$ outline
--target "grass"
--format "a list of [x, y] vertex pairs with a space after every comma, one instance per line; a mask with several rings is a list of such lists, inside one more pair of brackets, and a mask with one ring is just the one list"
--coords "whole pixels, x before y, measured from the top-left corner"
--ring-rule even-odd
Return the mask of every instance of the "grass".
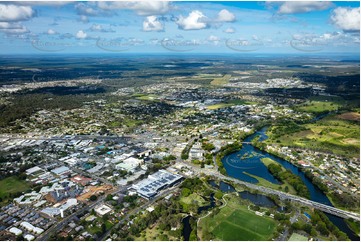
[[231, 78], [231, 75], [227, 74], [228, 75], [224, 75], [223, 77], [218, 78], [214, 78], [213, 81], [212, 80], [210, 84], [213, 85], [225, 85], [229, 83], [229, 79]]
[[310, 98], [310, 100], [303, 104], [302, 104], [296, 108], [298, 111], [302, 111], [316, 114], [336, 110], [341, 107], [344, 102], [342, 98], [336, 97], [315, 96], [315, 97]]
[[181, 197], [180, 200], [181, 203], [189, 205], [196, 203], [198, 206], [202, 206], [207, 205], [207, 202], [199, 195], [195, 193], [193, 193], [186, 197]]
[[360, 222], [350, 221], [352, 220], [346, 219], [345, 220], [345, 221], [350, 228], [352, 230], [358, 235], [360, 235]]
[[297, 233], [293, 233], [288, 241], [308, 241], [308, 238], [304, 236]]
[[158, 96], [151, 94], [135, 94], [132, 96], [139, 100], [148, 101], [152, 101], [158, 98]]
[[12, 177], [8, 177], [0, 181], [0, 198], [4, 199], [7, 196], [11, 193], [25, 192], [26, 191], [31, 188], [30, 187], [29, 185], [25, 180], [21, 180], [15, 176], [10, 176]]
[[[336, 115], [331, 115], [316, 122], [302, 125], [306, 130], [293, 133], [289, 133], [276, 139], [284, 146], [295, 146], [314, 149], [329, 152], [348, 157], [359, 157], [360, 142], [360, 127], [358, 123], [354, 121], [350, 121], [343, 119]], [[269, 142], [275, 142], [272, 139], [272, 131], [271, 133]]]
[[246, 206], [240, 205], [239, 198], [232, 196], [228, 202], [226, 206], [220, 209], [219, 213], [213, 216], [211, 215], [206, 217], [202, 219], [199, 226], [201, 230], [207, 230], [213, 234], [217, 238], [214, 240], [231, 240], [235, 241], [248, 240], [270, 240], [276, 227], [276, 222], [272, 219], [268, 217], [263, 217], [259, 216], [248, 210]]
[[248, 101], [241, 100], [237, 99], [239, 100], [231, 100], [216, 104], [208, 106], [207, 105], [207, 109], [212, 110], [228, 107], [234, 106], [236, 105], [253, 104], [255, 104]]
[[243, 173], [254, 178], [258, 180], [257, 186], [258, 185], [274, 189], [276, 190], [285, 191], [285, 187], [288, 186], [289, 190], [288, 193], [296, 195], [297, 193], [294, 188], [290, 184], [286, 182], [282, 184], [278, 185], [271, 182], [261, 177], [245, 172]]

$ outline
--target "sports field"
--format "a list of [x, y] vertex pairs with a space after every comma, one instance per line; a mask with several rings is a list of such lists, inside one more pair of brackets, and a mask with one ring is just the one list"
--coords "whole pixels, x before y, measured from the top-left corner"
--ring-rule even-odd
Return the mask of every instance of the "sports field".
[[268, 240], [271, 238], [276, 227], [276, 222], [272, 219], [268, 217], [264, 216], [262, 217], [257, 215], [253, 212], [247, 210], [247, 207], [239, 205], [239, 200], [237, 203], [237, 198], [231, 198], [231, 200], [226, 207], [222, 208], [218, 214], [214, 216], [208, 216], [201, 220], [200, 224], [201, 230], [207, 230], [211, 233], [217, 238], [214, 240], [225, 240], [242, 241], [249, 240], [251, 241]]

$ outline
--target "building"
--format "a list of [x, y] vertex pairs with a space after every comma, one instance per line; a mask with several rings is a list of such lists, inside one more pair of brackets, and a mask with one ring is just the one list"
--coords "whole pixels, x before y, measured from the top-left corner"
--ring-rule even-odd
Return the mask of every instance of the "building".
[[50, 171], [56, 175], [60, 176], [69, 174], [70, 173], [70, 169], [69, 168], [65, 166], [61, 166], [61, 167], [56, 168]]
[[151, 199], [155, 197], [160, 191], [168, 187], [170, 187], [180, 182], [183, 178], [182, 176], [177, 174], [173, 174], [165, 170], [159, 170], [159, 171], [153, 174], [148, 176], [149, 177], [141, 181], [136, 184], [132, 185], [131, 190], [132, 190], [136, 191], [138, 195], [142, 197], [147, 199]]
[[29, 234], [28, 234], [24, 236], [25, 239], [29, 241], [31, 241], [35, 239], [35, 237], [33, 235]]
[[44, 232], [44, 230], [38, 227], [36, 227], [31, 224], [27, 222], [21, 222], [20, 225], [22, 227], [27, 230], [27, 231], [37, 233], [35, 234], [40, 234]]
[[83, 176], [77, 175], [72, 178], [71, 179], [72, 182], [77, 183], [83, 186], [85, 186], [89, 184], [92, 180], [93, 179], [85, 177]]
[[104, 215], [109, 213], [113, 210], [110, 207], [104, 204], [103, 204], [99, 206], [94, 209], [95, 212], [100, 216], [104, 216]]
[[133, 172], [145, 162], [143, 160], [132, 157], [126, 158], [123, 162], [116, 165], [116, 169], [125, 170], [128, 172]]
[[39, 201], [42, 196], [42, 195], [34, 191], [30, 192], [32, 193], [27, 193], [19, 197], [14, 199], [15, 202], [20, 205], [30, 205]]
[[43, 172], [43, 169], [37, 166], [36, 166], [34, 167], [33, 167], [29, 169], [28, 169], [25, 171], [26, 175], [35, 175], [41, 172]]
[[8, 231], [10, 232], [17, 236], [18, 236], [22, 234], [22, 230], [19, 229], [15, 227], [13, 227]]

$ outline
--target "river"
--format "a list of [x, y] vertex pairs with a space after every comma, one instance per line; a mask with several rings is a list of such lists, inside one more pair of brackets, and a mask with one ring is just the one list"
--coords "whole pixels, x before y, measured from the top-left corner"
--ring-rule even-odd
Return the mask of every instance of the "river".
[[[256, 179], [244, 173], [245, 172], [261, 177], [275, 184], [280, 184], [280, 182], [271, 175], [266, 167], [261, 160], [261, 158], [269, 158], [274, 160], [279, 163], [285, 168], [289, 170], [294, 174], [300, 177], [307, 187], [309, 191], [311, 200], [331, 206], [333, 206], [326, 195], [307, 178], [303, 172], [296, 166], [283, 159], [258, 149], [250, 144], [243, 144], [242, 149], [226, 156], [222, 160], [224, 166], [229, 176], [251, 183], [257, 183]], [[330, 220], [342, 231], [347, 234], [350, 239], [354, 241], [359, 241], [360, 237], [353, 232], [342, 218], [325, 213]], [[253, 140], [256, 136], [260, 136], [260, 142], [268, 138], [266, 134], [267, 126], [259, 131], [247, 137], [244, 141], [249, 142]]]

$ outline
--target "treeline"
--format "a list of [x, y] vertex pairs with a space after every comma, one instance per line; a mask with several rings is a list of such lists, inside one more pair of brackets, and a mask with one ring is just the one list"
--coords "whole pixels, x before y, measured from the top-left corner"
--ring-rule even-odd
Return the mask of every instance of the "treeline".
[[319, 177], [314, 176], [310, 170], [307, 170], [305, 173], [306, 177], [307, 177], [311, 180], [314, 185], [315, 185], [322, 191], [326, 194], [329, 190], [327, 186], [322, 179], [318, 178]]
[[[36, 112], [45, 109], [49, 110], [56, 109], [62, 109], [62, 110], [78, 108], [82, 106], [84, 102], [95, 100], [95, 96], [81, 95], [67, 95], [61, 96], [49, 94], [16, 94], [11, 101], [12, 104], [0, 105], [0, 127], [4, 128], [12, 124], [15, 120], [20, 119], [25, 119], [29, 117]], [[16, 128], [20, 130], [22, 128], [18, 127]]]
[[289, 183], [296, 191], [298, 195], [306, 198], [310, 198], [310, 195], [308, 190], [306, 186], [301, 179], [301, 178], [291, 172], [292, 171], [287, 170], [283, 170], [281, 165], [272, 163], [267, 166], [268, 169], [271, 174], [280, 181]]
[[344, 232], [340, 231], [338, 227], [334, 225], [324, 213], [320, 211], [316, 210], [314, 210], [314, 212], [311, 216], [311, 222], [312, 224], [321, 234], [325, 236], [329, 236], [329, 234], [334, 234], [337, 238], [337, 240], [345, 241], [346, 240], [350, 240], [346, 234]]
[[272, 131], [272, 137], [273, 139], [277, 139], [284, 135], [290, 134], [302, 131], [307, 130], [304, 126], [298, 124], [293, 121], [285, 120], [280, 120], [273, 126]]
[[221, 174], [226, 175], [226, 169], [224, 168], [222, 160], [224, 156], [228, 155], [241, 149], [242, 148], [242, 144], [236, 141], [237, 142], [231, 143], [233, 144], [228, 144], [222, 147], [221, 148], [216, 157], [216, 162], [218, 166], [218, 169]]

